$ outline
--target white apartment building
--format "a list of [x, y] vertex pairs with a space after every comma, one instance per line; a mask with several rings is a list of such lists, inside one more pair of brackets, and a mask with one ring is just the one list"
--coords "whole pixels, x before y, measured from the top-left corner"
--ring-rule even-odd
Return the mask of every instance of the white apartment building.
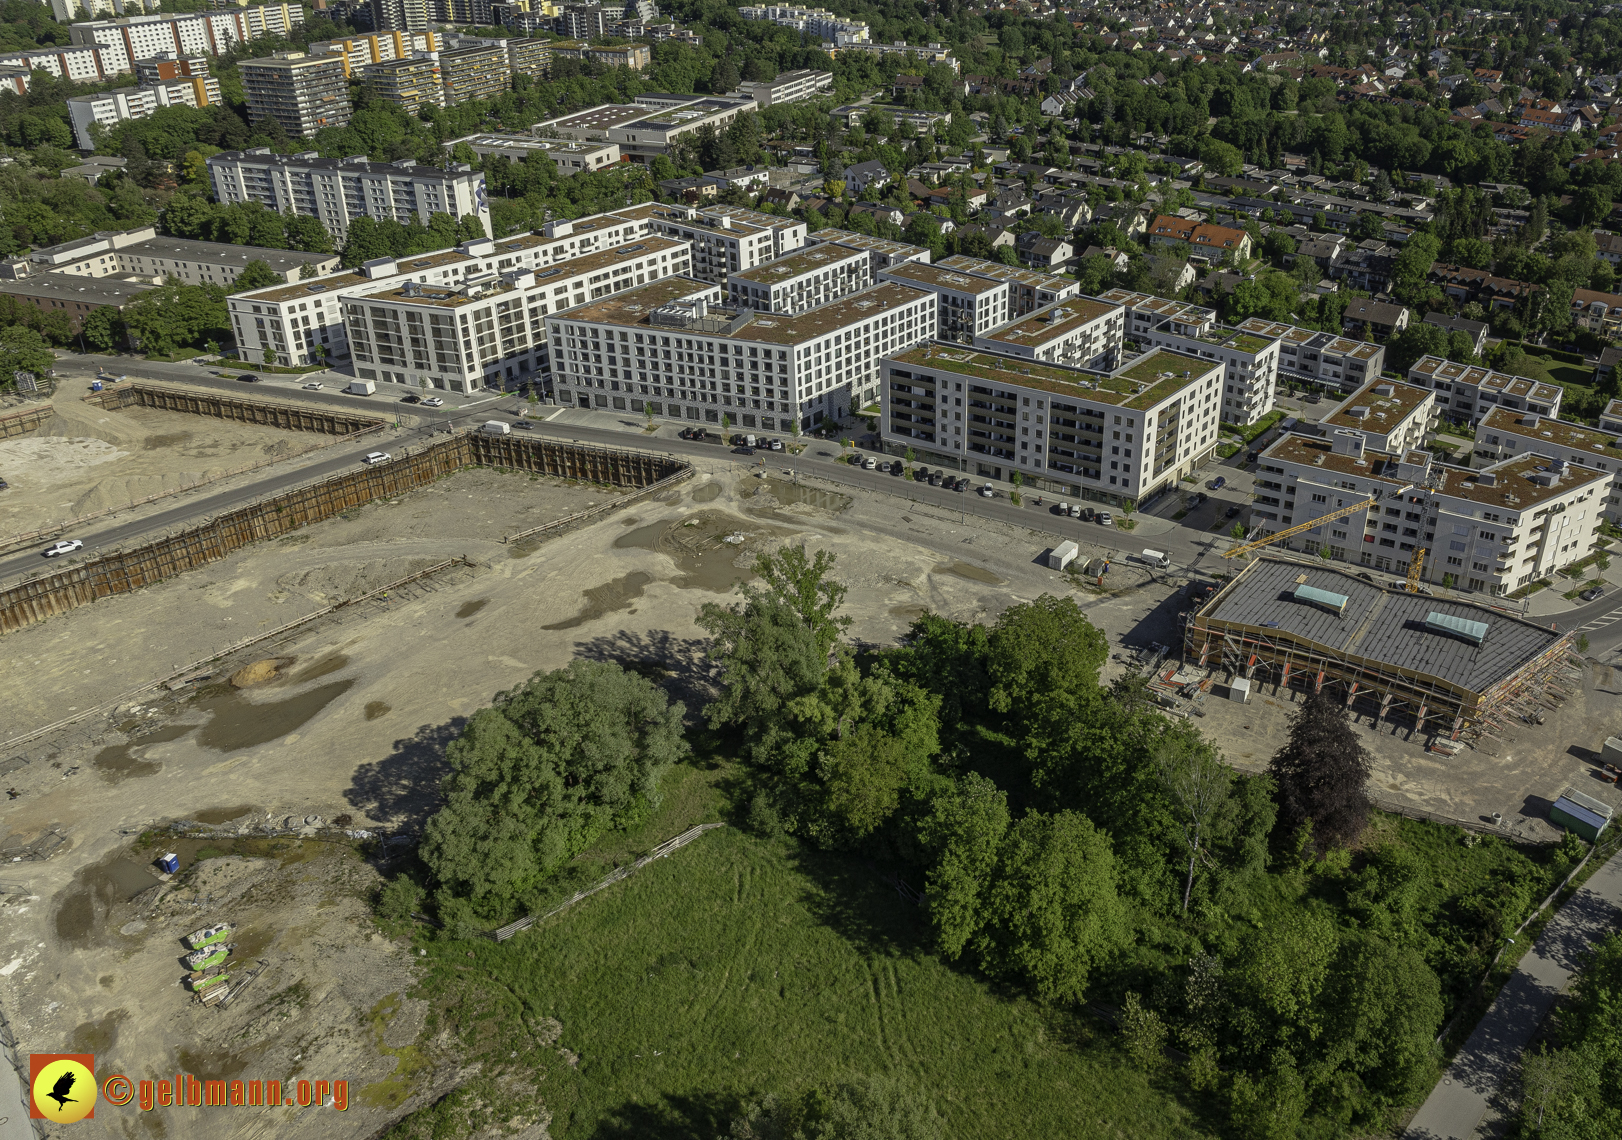
[[810, 98], [820, 93], [832, 91], [833, 85], [833, 76], [831, 72], [801, 69], [781, 72], [774, 80], [743, 81], [733, 94], [737, 97], [751, 99], [761, 107], [783, 104]]
[[500, 155], [514, 162], [523, 162], [531, 153], [542, 153], [553, 162], [558, 171], [566, 173], [593, 172], [611, 168], [621, 160], [617, 144], [610, 144], [538, 139], [531, 136], [494, 133], [478, 133], [442, 143], [444, 150], [450, 151], [459, 145], [466, 145], [478, 156]]
[[[71, 44], [29, 49], [0, 54], [0, 69], [44, 70], [54, 77], [80, 82], [96, 82], [130, 70], [127, 55], [121, 47], [115, 50], [95, 44]], [[26, 76], [24, 76], [19, 93], [26, 92]]]
[[257, 201], [278, 212], [316, 217], [341, 245], [352, 219], [359, 217], [426, 224], [433, 213], [445, 213], [456, 219], [476, 215], [488, 234], [490, 222], [484, 177], [462, 163], [447, 170], [403, 160], [392, 163], [374, 163], [362, 157], [326, 160], [313, 151], [287, 156], [273, 154], [267, 147], [212, 155], [207, 161], [216, 198], [223, 203]]
[[880, 271], [907, 263], [929, 264], [932, 256], [927, 248], [839, 229], [825, 228], [807, 236], [810, 242], [833, 242], [849, 248], [866, 250], [870, 256], [870, 273], [876, 280]]
[[1046, 363], [1103, 371], [1112, 371], [1121, 362], [1125, 313], [1122, 306], [1084, 297], [1077, 297], [1025, 316], [974, 338], [975, 347], [984, 351], [1025, 358]]
[[328, 273], [338, 266], [336, 255], [272, 249], [160, 236], [153, 225], [122, 231], [104, 231], [88, 237], [37, 250], [6, 264], [9, 276], [22, 277], [48, 272], [93, 278], [116, 276], [141, 278], [155, 285], [172, 278], [187, 284], [214, 284], [228, 287], [236, 281], [250, 261], [258, 260], [289, 282], [298, 279], [301, 272]]
[[1553, 418], [1558, 417], [1564, 389], [1557, 385], [1541, 383], [1530, 378], [1513, 376], [1482, 367], [1455, 363], [1436, 356], [1425, 356], [1411, 367], [1407, 377], [1410, 383], [1434, 390], [1437, 394], [1438, 412], [1449, 419], [1477, 424], [1496, 406]]
[[1354, 392], [1382, 373], [1385, 357], [1385, 346], [1260, 318], [1249, 318], [1238, 325], [1240, 332], [1277, 340], [1280, 345], [1278, 370], [1280, 379], [1304, 385], [1336, 389], [1343, 393]]
[[971, 343], [976, 336], [1008, 322], [1010, 306], [1007, 282], [926, 263], [905, 261], [893, 267], [879, 272], [878, 279], [892, 281], [933, 293], [938, 298], [937, 338]]
[[1616, 522], [1622, 517], [1622, 440], [1615, 430], [1596, 429], [1531, 413], [1495, 406], [1477, 426], [1472, 466], [1479, 468], [1489, 467], [1505, 458], [1531, 452], [1610, 475], [1614, 480], [1603, 501], [1602, 512]]
[[225, 10], [173, 15], [155, 14], [76, 24], [67, 28], [73, 45], [102, 46], [108, 75], [131, 70], [134, 62], [167, 53], [183, 56], [223, 54], [238, 45], [267, 35], [286, 35], [304, 22], [304, 9], [297, 5], [275, 4]]
[[1376, 380], [1345, 399], [1319, 422], [1323, 431], [1354, 430], [1364, 434], [1367, 447], [1377, 451], [1399, 454], [1423, 448], [1428, 432], [1436, 425], [1436, 397], [1430, 390], [1396, 382]]
[[940, 462], [979, 476], [1001, 479], [1018, 472], [1041, 491], [1112, 503], [1140, 502], [1170, 488], [1212, 454], [1217, 444], [1221, 369], [1213, 363], [1157, 349], [1114, 371], [1094, 371], [1040, 363], [1029, 359], [935, 342], [893, 354], [883, 360], [881, 439], [889, 452], [911, 450], [926, 462]]
[[689, 242], [693, 250], [692, 275], [715, 284], [724, 284], [731, 274], [752, 269], [802, 248], [806, 242], [806, 223], [796, 219], [779, 217], [740, 207], [710, 206], [700, 208], [647, 203], [614, 212], [614, 217], [645, 222], [651, 232]]
[[846, 415], [876, 387], [879, 357], [932, 336], [935, 304], [930, 295], [893, 283], [882, 283], [801, 314], [790, 316], [718, 308], [720, 288], [704, 282], [674, 278], [653, 283], [548, 319], [558, 403], [639, 412], [717, 426], [724, 415], [737, 427], [788, 432], [796, 421], [806, 430], [825, 416], [836, 420]]
[[729, 274], [727, 281], [728, 303], [734, 308], [795, 315], [866, 288], [872, 283], [867, 252], [829, 244], [823, 244], [793, 252], [763, 265]]
[[160, 108], [174, 106], [203, 107], [219, 101], [219, 80], [209, 75], [161, 82], [139, 87], [122, 88], [97, 94], [71, 96], [66, 101], [78, 149], [94, 151], [97, 145], [96, 135], [91, 128], [98, 123], [105, 131], [120, 122], [148, 117]]
[[1079, 286], [1075, 280], [1020, 267], [1010, 266], [965, 255], [953, 255], [937, 263], [942, 267], [1007, 283], [1009, 287], [1010, 316], [1020, 316], [1079, 295]]
[[870, 42], [870, 27], [865, 21], [846, 19], [825, 9], [782, 5], [740, 7], [738, 15], [747, 20], [768, 21], [819, 37], [825, 42], [843, 46]]

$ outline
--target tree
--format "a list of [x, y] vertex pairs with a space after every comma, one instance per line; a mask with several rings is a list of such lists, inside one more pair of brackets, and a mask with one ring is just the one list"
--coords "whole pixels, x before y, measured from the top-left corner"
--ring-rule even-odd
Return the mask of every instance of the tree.
[[262, 363], [266, 366], [274, 366], [278, 360], [278, 355], [274, 347], [268, 346], [264, 349]]
[[732, 1122], [728, 1134], [731, 1140], [940, 1140], [945, 1133], [942, 1120], [925, 1098], [896, 1079], [868, 1074], [830, 1086], [818, 1085], [790, 1097], [767, 1096], [746, 1105]]
[[1427, 233], [1415, 232], [1404, 244], [1393, 265], [1391, 291], [1398, 300], [1411, 304], [1417, 303], [1419, 296], [1428, 285], [1428, 273], [1439, 256], [1441, 246], [1437, 238]]
[[17, 371], [27, 371], [39, 374], [54, 366], [55, 357], [40, 333], [27, 327], [18, 325], [0, 330], [0, 384], [8, 386], [14, 384], [13, 374]]
[[231, 292], [235, 294], [279, 284], [286, 284], [285, 278], [273, 270], [263, 260], [253, 259], [248, 262], [241, 273], [231, 287]]
[[830, 551], [818, 550], [813, 558], [807, 556], [806, 547], [786, 546], [774, 553], [760, 553], [751, 568], [766, 582], [768, 596], [790, 608], [811, 632], [818, 645], [826, 652], [851, 622], [851, 618], [833, 616], [843, 603], [847, 588], [829, 576], [837, 557]]
[[80, 331], [89, 345], [102, 351], [110, 351], [125, 341], [127, 333], [118, 310], [111, 306], [104, 306], [93, 310], [82, 319]]
[[1130, 991], [1125, 995], [1119, 1021], [1123, 1046], [1129, 1058], [1137, 1068], [1149, 1072], [1157, 1070], [1163, 1062], [1167, 1031], [1158, 1013], [1144, 1007], [1138, 994]]
[[1322, 691], [1311, 694], [1292, 718], [1288, 741], [1271, 759], [1268, 769], [1275, 781], [1281, 822], [1291, 834], [1310, 823], [1312, 842], [1319, 852], [1353, 843], [1366, 827], [1371, 806], [1364, 789], [1371, 772], [1372, 758], [1351, 729], [1346, 707]]
[[1189, 849], [1181, 912], [1187, 915], [1198, 863], [1204, 858], [1203, 843], [1213, 817], [1228, 801], [1234, 774], [1203, 741], [1186, 737], [1168, 737], [1154, 753], [1154, 762], [1161, 787], [1176, 806], [1184, 824], [1183, 844]]
[[1438, 326], [1422, 321], [1414, 321], [1390, 339], [1387, 350], [1393, 369], [1403, 373], [1416, 362], [1427, 355], [1446, 355], [1450, 347], [1449, 334]]
[[649, 681], [614, 664], [576, 660], [564, 669], [537, 673], [520, 687], [498, 694], [492, 706], [475, 713], [445, 752], [451, 770], [442, 783], [444, 806], [428, 821], [419, 853], [440, 884], [441, 895], [466, 900], [487, 917], [502, 917], [518, 900], [609, 827], [636, 811], [656, 807], [660, 777], [689, 752], [681, 726], [682, 709]]
[[707, 602], [696, 621], [713, 636], [707, 656], [720, 667], [722, 693], [706, 707], [705, 716], [712, 728], [740, 727], [752, 741], [761, 741], [788, 702], [816, 689], [827, 667], [827, 652], [796, 611], [780, 599], [745, 588], [743, 605], [725, 606]]

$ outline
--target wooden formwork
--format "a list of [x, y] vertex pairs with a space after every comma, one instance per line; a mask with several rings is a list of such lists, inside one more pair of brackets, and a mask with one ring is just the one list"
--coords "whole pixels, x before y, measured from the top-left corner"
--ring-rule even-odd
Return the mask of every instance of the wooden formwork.
[[27, 409], [0, 417], [0, 439], [23, 435], [36, 430], [54, 414], [54, 409], [48, 405], [40, 407]]
[[376, 418], [277, 402], [253, 400], [195, 390], [134, 383], [121, 385], [87, 397], [89, 401], [105, 408], [146, 407], [292, 430], [334, 435], [347, 435], [382, 425], [385, 421]]
[[0, 591], [0, 633], [9, 632], [108, 596], [131, 592], [226, 557], [251, 543], [273, 538], [370, 502], [403, 494], [468, 466], [502, 467], [627, 487], [645, 487], [686, 467], [675, 458], [536, 440], [468, 434], [446, 439], [384, 464], [333, 477], [237, 509], [184, 532], [131, 550], [113, 553]]

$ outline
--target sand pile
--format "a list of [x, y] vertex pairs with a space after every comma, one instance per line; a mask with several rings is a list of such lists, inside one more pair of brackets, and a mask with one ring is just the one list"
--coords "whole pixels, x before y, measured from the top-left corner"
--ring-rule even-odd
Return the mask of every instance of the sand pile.
[[429, 567], [443, 559], [404, 557], [352, 562], [327, 562], [317, 567], [284, 575], [276, 580], [280, 589], [329, 604], [356, 597]]

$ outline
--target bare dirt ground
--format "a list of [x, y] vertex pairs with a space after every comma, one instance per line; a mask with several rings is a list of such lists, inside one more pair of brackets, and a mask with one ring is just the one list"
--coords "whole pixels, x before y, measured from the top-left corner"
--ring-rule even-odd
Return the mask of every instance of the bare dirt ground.
[[75, 517], [126, 506], [151, 495], [216, 481], [229, 472], [268, 460], [290, 460], [306, 454], [318, 454], [333, 438], [152, 409], [106, 410], [85, 402], [78, 385], [63, 385], [51, 399], [55, 416], [34, 433], [0, 441], [0, 476], [11, 486], [0, 493], [0, 539]]
[[[409, 996], [411, 969], [404, 946], [374, 935], [364, 903], [379, 875], [348, 843], [235, 836], [235, 829], [318, 817], [365, 829], [415, 827], [433, 808], [446, 743], [495, 692], [581, 656], [662, 669], [695, 712], [707, 680], [699, 607], [727, 598], [758, 550], [789, 541], [835, 552], [856, 640], [890, 645], [925, 608], [963, 620], [993, 620], [1006, 606], [1047, 593], [1074, 593], [1116, 646], [1169, 640], [1176, 630], [1176, 586], [1121, 567], [1110, 595], [1081, 592], [1037, 561], [1050, 542], [1042, 532], [952, 517], [946, 510], [722, 470], [606, 515], [578, 531], [507, 547], [499, 537], [602, 501], [607, 491], [491, 472], [464, 472], [396, 500], [360, 509], [139, 594], [98, 603], [5, 638], [3, 736], [57, 719], [244, 637], [457, 554], [475, 563], [377, 603], [347, 609], [207, 669], [210, 680], [178, 692], [147, 695], [19, 749], [30, 762], [0, 777], [20, 795], [0, 805], [0, 997], [27, 1052], [93, 1045], [109, 1069], [137, 1077], [189, 1071], [352, 1081], [348, 1112], [99, 1111], [86, 1136], [266, 1135], [295, 1124], [306, 1137], [367, 1136], [445, 1089], [457, 1072]], [[271, 967], [231, 1010], [202, 1009], [178, 987], [178, 935], [223, 918], [243, 927], [238, 954]], [[142, 833], [158, 821], [200, 818], [229, 826], [212, 859], [198, 845], [183, 851], [182, 882], [153, 905]], [[1260, 766], [1281, 738], [1288, 707], [1280, 698], [1200, 720], [1239, 764]], [[1467, 798], [1448, 777], [1375, 740], [1400, 780]], [[1527, 739], [1543, 748], [1505, 761], [1505, 781], [1561, 761], [1552, 734]], [[47, 861], [3, 862], [52, 831], [65, 839]], [[272, 658], [248, 689], [225, 683], [239, 669]]]

